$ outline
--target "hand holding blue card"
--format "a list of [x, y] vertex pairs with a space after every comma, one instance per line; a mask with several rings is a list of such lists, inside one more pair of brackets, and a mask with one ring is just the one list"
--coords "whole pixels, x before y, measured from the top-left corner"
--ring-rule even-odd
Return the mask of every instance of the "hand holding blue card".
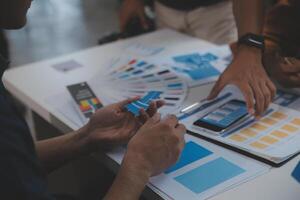
[[140, 99], [129, 104], [125, 106], [129, 112], [131, 112], [134, 116], [138, 117], [140, 114], [140, 110], [142, 109], [146, 110], [148, 109], [150, 104], [152, 100], [159, 99], [160, 96], [162, 92], [156, 91], [150, 91], [150, 92]]

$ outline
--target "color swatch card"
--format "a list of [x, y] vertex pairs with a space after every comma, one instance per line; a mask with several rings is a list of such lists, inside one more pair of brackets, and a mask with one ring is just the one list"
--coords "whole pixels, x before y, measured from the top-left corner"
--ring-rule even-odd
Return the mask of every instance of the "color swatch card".
[[131, 103], [125, 106], [129, 112], [130, 112], [135, 116], [139, 116], [140, 114], [140, 110], [143, 109], [146, 111], [148, 109], [151, 102], [152, 101], [158, 99], [161, 93], [161, 92], [154, 91], [150, 91], [147, 95], [138, 100]]
[[162, 192], [171, 199], [206, 199], [246, 182], [258, 176], [267, 172], [271, 168], [268, 166], [260, 163], [254, 160], [250, 159], [238, 154], [202, 140], [186, 135], [186, 145], [179, 159], [176, 164], [168, 169], [161, 175], [154, 177], [150, 180], [151, 184]]
[[98, 74], [88, 82], [97, 94], [101, 94], [112, 99], [112, 102], [118, 101], [136, 96], [144, 96], [150, 92], [155, 91], [160, 93], [160, 99], [164, 100], [166, 104], [162, 109], [162, 112], [168, 112], [181, 106], [186, 97], [188, 90], [187, 83], [183, 80], [173, 71], [161, 66], [156, 65], [150, 62], [145, 60], [126, 58], [122, 58], [112, 66], [110, 68], [106, 73]]
[[76, 84], [67, 86], [67, 88], [73, 99], [75, 103], [78, 110], [79, 114], [84, 122], [88, 121], [88, 120], [96, 111], [102, 107], [103, 107], [102, 103], [101, 103], [94, 93], [86, 82]]

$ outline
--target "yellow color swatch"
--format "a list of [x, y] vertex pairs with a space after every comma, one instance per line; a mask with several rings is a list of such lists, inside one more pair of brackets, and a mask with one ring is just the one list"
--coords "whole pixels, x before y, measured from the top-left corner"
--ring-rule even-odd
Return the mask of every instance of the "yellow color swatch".
[[265, 136], [260, 139], [260, 140], [264, 142], [269, 144], [273, 144], [277, 142], [278, 142], [278, 140], [270, 136]]
[[257, 135], [257, 133], [249, 128], [247, 128], [239, 132], [242, 134], [249, 137], [253, 137]]
[[229, 138], [231, 139], [238, 142], [242, 142], [246, 140], [247, 138], [244, 137], [237, 134], [233, 135]]
[[257, 130], [262, 131], [266, 130], [268, 127], [259, 123], [256, 123], [252, 125], [251, 128], [253, 128]]
[[275, 130], [277, 131], [270, 132], [272, 133], [270, 134], [279, 138], [284, 138], [288, 136], [288, 134], [280, 131]]
[[269, 125], [273, 125], [277, 123], [277, 121], [271, 118], [265, 118], [261, 120], [262, 122], [268, 124]]
[[296, 118], [292, 120], [291, 123], [295, 124], [296, 125], [300, 126], [300, 118]]
[[89, 106], [89, 104], [87, 100], [84, 100], [80, 102], [82, 106], [85, 106], [83, 107]]
[[263, 149], [267, 147], [268, 145], [262, 143], [255, 141], [257, 142], [254, 142], [250, 144], [251, 146], [259, 149]]
[[284, 130], [292, 133], [297, 131], [298, 129], [298, 128], [293, 126], [289, 124], [287, 124], [283, 126], [280, 128]]
[[286, 114], [279, 112], [274, 112], [271, 116], [271, 117], [282, 120], [283, 119], [284, 119], [288, 116]]

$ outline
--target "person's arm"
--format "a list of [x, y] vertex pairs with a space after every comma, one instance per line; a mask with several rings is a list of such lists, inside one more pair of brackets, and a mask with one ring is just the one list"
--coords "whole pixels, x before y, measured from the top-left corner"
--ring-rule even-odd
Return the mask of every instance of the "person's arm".
[[264, 1], [262, 0], [233, 0], [233, 10], [236, 21], [238, 32], [239, 38], [247, 33], [261, 34], [262, 32], [264, 17]]
[[114, 147], [115, 146], [126, 144], [139, 128], [146, 120], [147, 116], [152, 116], [156, 113], [158, 108], [162, 106], [165, 102], [161, 101], [152, 102], [147, 112], [141, 110], [140, 119], [136, 118], [123, 107], [138, 98], [132, 99], [126, 100], [103, 108], [99, 110], [93, 115], [88, 124], [75, 132], [54, 138], [36, 142], [36, 150], [40, 161], [45, 170], [49, 172], [59, 167], [69, 161], [88, 154], [96, 150], [106, 150]]
[[122, 32], [124, 32], [128, 23], [129, 23], [132, 18], [137, 17], [140, 21], [141, 25], [144, 29], [148, 29], [148, 25], [145, 14], [144, 7], [145, 6], [143, 0], [124, 0], [122, 3], [119, 14], [119, 18], [120, 30]]
[[161, 121], [158, 113], [155, 116], [148, 120], [146, 124], [142, 127], [129, 143], [127, 151], [122, 163], [120, 170], [111, 188], [104, 199], [109, 200], [134, 200], [139, 198], [150, 177], [159, 174], [176, 162], [184, 146], [184, 135], [186, 131], [185, 127], [179, 123], [175, 116], [169, 116], [162, 120]]
[[[215, 98], [226, 85], [233, 84], [237, 86], [241, 91], [245, 99], [249, 113], [253, 114], [257, 116], [261, 116], [271, 102], [276, 93], [276, 88], [268, 76], [262, 64], [262, 50], [258, 48], [249, 46], [244, 44], [237, 44], [233, 61], [223, 73], [212, 90], [208, 98], [209, 99]], [[261, 34], [264, 14], [263, 9], [264, 5], [262, 0], [233, 0], [233, 6], [238, 28], [239, 36], [245, 35], [246, 33]]]
[[41, 163], [43, 168], [48, 172], [49, 172], [76, 158], [86, 155], [89, 151], [86, 147], [85, 141], [80, 137], [82, 130], [77, 130], [79, 131], [74, 132], [61, 136], [41, 141], [37, 141], [35, 145], [36, 147], [37, 154]]

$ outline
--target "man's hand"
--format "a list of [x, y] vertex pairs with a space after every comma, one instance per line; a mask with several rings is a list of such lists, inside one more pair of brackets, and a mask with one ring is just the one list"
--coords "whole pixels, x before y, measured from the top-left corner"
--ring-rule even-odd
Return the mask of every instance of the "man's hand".
[[179, 123], [175, 116], [169, 116], [162, 120], [160, 119], [160, 115], [157, 113], [145, 123], [137, 133], [131, 140], [128, 145], [127, 151], [122, 163], [121, 168], [115, 181], [105, 199], [112, 199], [116, 200], [120, 199], [125, 200], [134, 199], [138, 199], [146, 184], [151, 176], [159, 174], [176, 162], [184, 146], [184, 135], [186, 131], [185, 127]]
[[145, 15], [144, 9], [144, 5], [142, 0], [124, 0], [124, 1], [120, 10], [119, 16], [120, 28], [121, 32], [124, 32], [126, 27], [130, 20], [134, 17], [138, 17], [140, 21], [142, 26], [144, 29], [148, 29], [148, 26], [147, 21]]
[[269, 73], [273, 79], [274, 79], [283, 86], [288, 88], [299, 87], [300, 87], [300, 60], [292, 57], [283, 57], [278, 54], [278, 53], [273, 52], [271, 53], [266, 53], [264, 56], [264, 65], [266, 69]]
[[135, 168], [145, 170], [151, 176], [159, 174], [168, 167], [176, 162], [184, 146], [184, 135], [186, 131], [184, 125], [178, 124], [178, 120], [175, 116], [171, 115], [160, 121], [160, 115], [157, 113], [154, 117], [150, 118], [132, 139], [129, 143], [127, 153], [125, 157], [125, 162], [131, 162], [133, 166], [136, 165]]
[[212, 99], [216, 97], [227, 84], [233, 84], [237, 86], [242, 92], [246, 102], [249, 113], [258, 116], [262, 115], [272, 101], [276, 93], [276, 89], [274, 85], [266, 73], [262, 64], [261, 54], [261, 50], [251, 47], [240, 45], [236, 53], [233, 61], [227, 69], [222, 74], [209, 95], [208, 99]]
[[124, 106], [138, 99], [134, 98], [132, 99], [126, 100], [103, 108], [97, 111], [92, 117], [87, 125], [81, 129], [80, 133], [81, 139], [85, 144], [89, 148], [96, 149], [94, 148], [108, 149], [118, 145], [126, 144], [141, 126], [147, 120], [148, 116], [153, 116], [157, 111], [157, 109], [163, 106], [164, 102], [159, 100], [151, 103], [149, 108], [147, 111], [141, 110], [141, 114], [139, 118], [134, 117], [133, 115], [124, 108]]

